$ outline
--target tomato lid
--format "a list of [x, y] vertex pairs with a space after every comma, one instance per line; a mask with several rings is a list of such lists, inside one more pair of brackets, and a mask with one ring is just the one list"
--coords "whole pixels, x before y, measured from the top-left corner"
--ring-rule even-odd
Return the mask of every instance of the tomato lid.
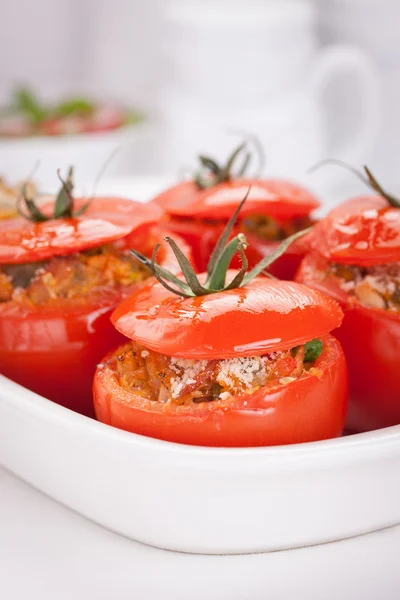
[[[243, 287], [196, 297], [185, 298], [174, 295], [157, 282], [150, 282], [140, 289], [136, 294], [122, 302], [112, 315], [112, 322], [122, 334], [142, 344], [147, 348], [171, 356], [198, 359], [227, 358], [242, 356], [260, 355], [269, 351], [290, 348], [332, 331], [341, 324], [343, 314], [338, 304], [326, 295], [297, 283], [257, 277]], [[206, 273], [198, 278], [205, 281]]]
[[[0, 221], [0, 264], [14, 264], [44, 260], [59, 255], [65, 255], [89, 249], [125, 237], [144, 225], [158, 222], [163, 214], [162, 209], [153, 204], [144, 204], [121, 198], [103, 197], [93, 199], [85, 211], [77, 217], [52, 219], [41, 222], [33, 222], [23, 217], [14, 218]], [[51, 214], [51, 210], [54, 206], [54, 201], [40, 208], [44, 214]], [[87, 199], [82, 198], [75, 201], [77, 211], [85, 205]]]
[[331, 211], [328, 216], [317, 223], [310, 238], [310, 245], [327, 259], [333, 262], [370, 266], [399, 261], [400, 257], [400, 209], [389, 205], [385, 198], [378, 196], [361, 196], [348, 200]]
[[153, 203], [160, 205], [170, 216], [203, 219], [228, 220], [251, 186], [247, 201], [240, 214], [240, 219], [249, 215], [266, 213], [274, 218], [282, 220], [306, 216], [320, 205], [319, 200], [310, 192], [297, 184], [286, 181], [274, 179], [253, 179], [241, 178], [215, 185], [205, 189], [200, 189], [194, 181], [181, 183], [163, 192], [153, 199]]

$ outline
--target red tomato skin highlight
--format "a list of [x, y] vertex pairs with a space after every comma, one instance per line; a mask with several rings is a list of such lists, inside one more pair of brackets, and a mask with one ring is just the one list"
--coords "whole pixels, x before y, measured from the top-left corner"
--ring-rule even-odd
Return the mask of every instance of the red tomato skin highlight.
[[120, 387], [114, 374], [107, 365], [97, 369], [93, 387], [95, 409], [98, 421], [135, 433], [172, 442], [203, 446], [238, 447], [267, 446], [315, 441], [339, 436], [342, 432], [346, 413], [348, 392], [346, 363], [339, 343], [332, 336], [328, 335], [323, 338], [325, 350], [314, 366], [322, 371], [320, 377], [309, 375], [286, 385], [279, 385], [271, 391], [263, 387], [254, 394], [231, 398], [229, 402], [220, 403], [214, 402], [185, 406], [178, 406], [139, 399]]
[[362, 432], [400, 424], [400, 314], [377, 309], [366, 308], [340, 288], [334, 277], [326, 277], [325, 273], [328, 263], [323, 257], [313, 254], [304, 259], [296, 277], [298, 281], [331, 295], [340, 303], [344, 311], [343, 324], [333, 333], [341, 343], [348, 363], [350, 398], [347, 426], [350, 431]]

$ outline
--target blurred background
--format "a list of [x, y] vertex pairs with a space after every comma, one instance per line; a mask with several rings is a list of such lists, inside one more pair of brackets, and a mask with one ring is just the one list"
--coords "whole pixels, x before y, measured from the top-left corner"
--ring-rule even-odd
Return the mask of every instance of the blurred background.
[[[140, 123], [123, 125], [110, 132], [61, 136], [33, 137], [0, 136], [0, 160], [2, 173], [11, 178], [25, 177], [34, 165], [34, 157], [43, 161], [37, 175], [42, 185], [54, 185], [53, 161], [61, 168], [73, 159], [82, 182], [91, 180], [113, 148], [121, 148], [107, 169], [107, 177], [167, 175], [176, 177], [193, 164], [196, 154], [203, 151], [222, 159], [238, 141], [241, 132], [256, 134], [265, 148], [268, 174], [306, 180], [306, 171], [313, 163], [327, 157], [340, 158], [358, 166], [368, 162], [388, 187], [398, 185], [397, 158], [400, 135], [400, 49], [397, 38], [400, 7], [398, 0], [161, 0], [0, 0], [0, 101], [3, 106], [12, 103], [15, 89], [22, 85], [36, 93], [43, 102], [58, 102], [75, 95], [111, 106], [130, 108], [144, 116]], [[315, 185], [327, 190], [342, 185], [348, 175], [331, 167], [314, 176]]]

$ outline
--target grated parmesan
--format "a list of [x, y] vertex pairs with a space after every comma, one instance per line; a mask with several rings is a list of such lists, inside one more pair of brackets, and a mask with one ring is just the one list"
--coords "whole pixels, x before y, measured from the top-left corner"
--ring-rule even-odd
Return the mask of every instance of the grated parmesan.
[[261, 357], [238, 357], [240, 358], [227, 359], [220, 362], [216, 378], [217, 382], [224, 388], [228, 388], [234, 391], [238, 391], [244, 388], [250, 389], [256, 386], [262, 385], [265, 383], [267, 375], [265, 360]]
[[205, 360], [198, 360], [178, 358], [172, 357], [170, 360], [170, 369], [177, 375], [170, 378], [170, 392], [172, 398], [178, 398], [182, 390], [186, 387], [196, 383], [196, 378], [206, 367], [209, 361]]

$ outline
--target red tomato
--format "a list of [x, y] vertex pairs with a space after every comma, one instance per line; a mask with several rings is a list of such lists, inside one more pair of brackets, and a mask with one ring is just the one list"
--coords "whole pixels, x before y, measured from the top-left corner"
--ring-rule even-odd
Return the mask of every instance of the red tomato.
[[[310, 192], [295, 184], [286, 181], [247, 179], [241, 178], [213, 186], [204, 190], [199, 188], [195, 182], [185, 182], [169, 189], [154, 198], [153, 202], [161, 206], [170, 216], [167, 227], [174, 231], [192, 247], [196, 267], [199, 272], [206, 270], [209, 258], [225, 225], [251, 186], [251, 190], [239, 216], [239, 222], [232, 235], [236, 235], [240, 228], [240, 222], [245, 216], [266, 214], [282, 222], [308, 216], [311, 211], [319, 206], [319, 202]], [[292, 279], [304, 254], [304, 246], [297, 242], [279, 259], [271, 266], [270, 273], [283, 279]], [[278, 246], [279, 242], [269, 241], [255, 235], [246, 233], [250, 245], [246, 252], [250, 268]], [[238, 265], [235, 261], [231, 264], [235, 269]]]
[[241, 178], [213, 186], [206, 189], [200, 189], [194, 181], [181, 183], [159, 194], [152, 202], [159, 204], [170, 216], [199, 219], [228, 220], [251, 187], [247, 200], [241, 211], [240, 217], [257, 214], [267, 214], [274, 218], [283, 220], [307, 216], [313, 210], [319, 206], [319, 201], [308, 191], [296, 184], [286, 181], [249, 179]]
[[329, 261], [316, 254], [311, 254], [304, 259], [297, 275], [297, 280], [311, 287], [324, 292], [339, 301], [345, 312], [343, 323], [335, 334], [342, 344], [349, 367], [350, 399], [348, 426], [350, 430], [365, 431], [393, 425], [400, 423], [400, 371], [399, 367], [400, 345], [400, 313], [363, 307], [355, 297], [351, 296], [340, 287], [337, 279], [326, 274]]
[[[112, 316], [112, 322], [122, 334], [143, 344], [146, 348], [171, 356], [205, 359], [260, 355], [271, 350], [290, 348], [331, 331], [341, 323], [343, 313], [337, 304], [326, 296], [296, 283], [257, 277], [244, 287], [192, 298], [184, 298], [172, 294], [157, 282], [151, 281], [118, 306]], [[206, 279], [203, 273], [199, 281]], [[228, 278], [234, 274], [228, 271]]]
[[[157, 222], [163, 214], [162, 210], [152, 204], [141, 204], [122, 198], [96, 198], [81, 216], [70, 219], [54, 219], [43, 222], [32, 222], [22, 217], [2, 221], [0, 229], [0, 264], [17, 264], [45, 260], [53, 256], [66, 255], [85, 250], [126, 237], [133, 231], [144, 225]], [[78, 199], [76, 203], [76, 209], [83, 205], [87, 199]], [[44, 213], [53, 203], [42, 209]]]
[[336, 208], [325, 218], [315, 225], [311, 239], [312, 247], [323, 256], [333, 262], [369, 266], [398, 261], [400, 257], [400, 209], [390, 206], [384, 198], [377, 196], [364, 196], [349, 200]]
[[[50, 306], [21, 306], [12, 301], [0, 303], [0, 372], [28, 388], [56, 402], [86, 415], [93, 416], [91, 385], [97, 362], [112, 348], [123, 341], [123, 337], [112, 327], [109, 318], [116, 305], [131, 292], [135, 286], [95, 293], [96, 301], [91, 298], [75, 305], [62, 300]], [[122, 238], [120, 242], [122, 247], [133, 246], [149, 256], [155, 244], [161, 239], [159, 229], [150, 225], [159, 217], [159, 212], [152, 207], [120, 199], [99, 199], [94, 201], [86, 213], [77, 219], [57, 220], [35, 224], [19, 219], [1, 222], [0, 231], [0, 264], [24, 262], [68, 254]], [[158, 260], [169, 268], [176, 267], [171, 249], [164, 243]], [[24, 244], [18, 253], [18, 243]], [[187, 254], [191, 251], [183, 246]]]
[[323, 337], [324, 351], [315, 362], [315, 368], [320, 371], [319, 377], [308, 373], [291, 383], [270, 388], [260, 388], [255, 394], [232, 397], [225, 401], [180, 405], [151, 401], [127, 391], [120, 386], [111, 367], [106, 364], [96, 372], [94, 383], [94, 401], [97, 418], [102, 422], [131, 432], [173, 442], [204, 446], [241, 447], [252, 446], [266, 446], [298, 443], [338, 437], [343, 429], [347, 404], [347, 379], [345, 359], [339, 344], [331, 335]]
[[[346, 364], [340, 345], [328, 332], [340, 324], [343, 314], [337, 303], [322, 294], [295, 283], [257, 277], [243, 287], [196, 297], [183, 297], [175, 295], [156, 282], [149, 282], [118, 307], [111, 318], [118, 330], [146, 349], [168, 356], [190, 359], [222, 359], [261, 355], [281, 349], [289, 350], [316, 337], [322, 337], [323, 350], [312, 366], [287, 381], [278, 378], [250, 394], [235, 395], [204, 403], [188, 401], [180, 404], [152, 400], [140, 389], [131, 391], [121, 386], [117, 374], [117, 351], [105, 358], [96, 371], [93, 390], [96, 415], [100, 421], [129, 431], [169, 441], [206, 446], [258, 446], [295, 443], [323, 439], [340, 435], [344, 424], [347, 402]], [[146, 377], [167, 377], [156, 368]]]

